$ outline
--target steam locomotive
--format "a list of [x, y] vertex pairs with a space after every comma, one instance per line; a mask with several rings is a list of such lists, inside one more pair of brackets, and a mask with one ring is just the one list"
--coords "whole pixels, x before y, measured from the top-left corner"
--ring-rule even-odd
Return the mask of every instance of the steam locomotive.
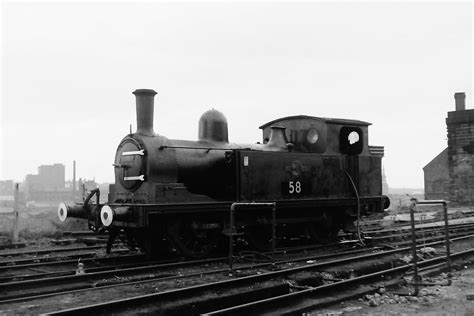
[[[340, 230], [355, 231], [354, 221], [362, 214], [381, 212], [390, 205], [388, 198], [382, 195], [381, 159], [384, 153], [382, 146], [368, 146], [368, 123], [356, 120], [327, 118], [300, 115], [280, 118], [262, 125], [263, 141], [255, 144], [236, 144], [228, 142], [228, 124], [223, 114], [213, 109], [206, 112], [199, 119], [198, 141], [168, 139], [153, 132], [154, 90], [140, 89], [133, 92], [136, 98], [137, 131], [124, 137], [117, 149], [114, 162], [115, 184], [110, 185], [108, 203], [100, 203], [100, 190], [92, 190], [83, 202], [72, 206], [61, 203], [58, 208], [59, 219], [63, 221], [68, 217], [85, 218], [90, 229], [96, 231], [109, 230], [108, 252], [117, 234], [125, 235], [132, 244], [139, 247], [152, 257], [170, 247], [187, 256], [196, 258], [205, 257], [227, 238], [237, 235], [258, 249], [267, 249], [273, 240], [272, 229], [276, 226], [276, 240], [295, 238], [318, 241], [334, 237]], [[235, 214], [235, 224], [230, 227], [230, 209], [234, 202], [241, 203], [241, 210]], [[275, 219], [268, 211], [267, 203], [274, 203]]]

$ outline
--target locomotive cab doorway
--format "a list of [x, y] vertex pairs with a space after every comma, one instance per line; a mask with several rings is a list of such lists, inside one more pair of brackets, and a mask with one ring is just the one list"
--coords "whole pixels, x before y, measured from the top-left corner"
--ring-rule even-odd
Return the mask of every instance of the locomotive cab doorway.
[[[364, 136], [361, 128], [357, 127], [343, 126], [340, 131], [339, 139], [340, 143], [340, 151], [344, 156], [344, 166], [347, 177], [346, 182], [346, 188], [347, 196], [350, 197], [359, 198], [359, 160], [359, 156], [362, 152], [364, 147]], [[346, 232], [354, 232], [358, 230], [354, 225], [354, 221], [357, 220], [359, 212], [359, 201], [356, 201], [356, 204], [346, 209], [344, 218], [343, 229]]]
[[[358, 156], [345, 156], [345, 170], [350, 177], [354, 183], [356, 189], [359, 191], [359, 161]], [[349, 196], [355, 196], [354, 188], [349, 178], [347, 178], [346, 185], [346, 193], [347, 191]]]
[[[362, 152], [364, 147], [364, 136], [361, 128], [357, 127], [343, 126], [340, 131], [339, 138], [340, 152], [344, 155], [344, 159], [345, 171], [350, 179], [347, 179], [346, 192], [351, 196], [355, 196], [355, 190], [359, 191], [359, 156]], [[353, 186], [352, 181], [354, 184]]]

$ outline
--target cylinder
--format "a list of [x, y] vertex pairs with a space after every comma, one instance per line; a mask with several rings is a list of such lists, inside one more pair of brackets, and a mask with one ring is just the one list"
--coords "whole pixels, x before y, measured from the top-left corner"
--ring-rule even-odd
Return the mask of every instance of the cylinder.
[[137, 133], [146, 136], [154, 136], [155, 134], [153, 130], [154, 106], [154, 96], [158, 93], [151, 89], [136, 89], [133, 93], [136, 97], [136, 104], [137, 126]]
[[462, 111], [466, 109], [465, 102], [466, 94], [463, 92], [458, 92], [454, 94], [455, 101], [455, 105], [456, 111]]
[[108, 205], [104, 205], [101, 210], [100, 212], [100, 216], [102, 224], [106, 227], [110, 226], [111, 225], [113, 221], [129, 221], [131, 217], [132, 212], [130, 207], [119, 207], [113, 208]]

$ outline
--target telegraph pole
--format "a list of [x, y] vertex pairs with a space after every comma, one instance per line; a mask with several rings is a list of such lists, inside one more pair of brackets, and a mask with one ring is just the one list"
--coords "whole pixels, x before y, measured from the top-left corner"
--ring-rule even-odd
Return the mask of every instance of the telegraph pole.
[[72, 200], [75, 201], [76, 197], [76, 162], [74, 159], [73, 164], [73, 181], [72, 186], [73, 184], [72, 191]]
[[14, 220], [13, 235], [12, 237], [13, 243], [17, 243], [18, 241], [18, 229], [19, 209], [19, 183], [15, 183], [14, 194], [14, 206], [13, 210], [14, 214]]

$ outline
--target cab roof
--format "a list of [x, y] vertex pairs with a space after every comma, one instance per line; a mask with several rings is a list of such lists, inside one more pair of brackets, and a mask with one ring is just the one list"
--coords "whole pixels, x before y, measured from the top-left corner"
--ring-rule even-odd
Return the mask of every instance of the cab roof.
[[368, 126], [373, 124], [364, 121], [347, 119], [331, 118], [325, 118], [310, 116], [302, 115], [298, 115], [296, 116], [289, 116], [277, 119], [264, 124], [258, 128], [263, 129], [269, 126], [274, 125], [279, 122], [291, 120], [313, 120], [322, 121], [328, 124], [352, 125], [355, 126]]

